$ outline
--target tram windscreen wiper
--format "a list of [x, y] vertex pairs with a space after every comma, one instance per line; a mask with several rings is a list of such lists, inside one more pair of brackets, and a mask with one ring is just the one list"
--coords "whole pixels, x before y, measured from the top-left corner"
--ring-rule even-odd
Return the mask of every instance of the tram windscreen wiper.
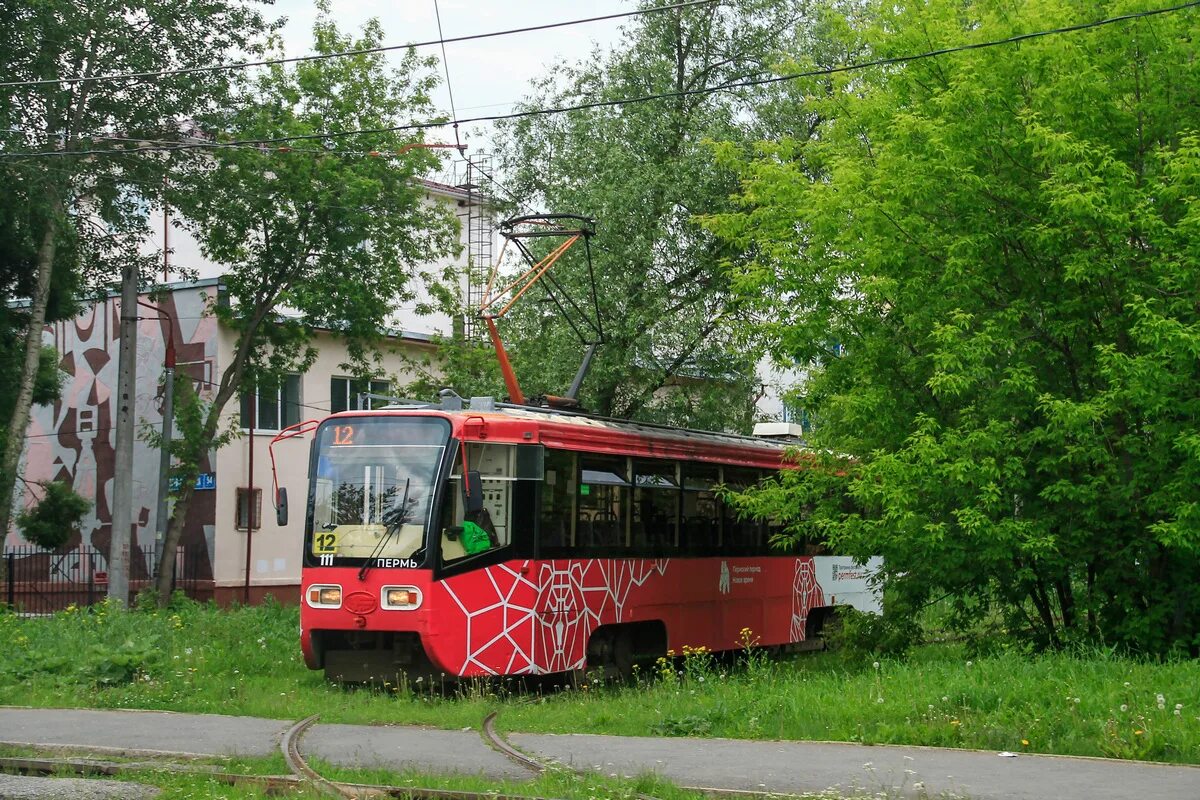
[[407, 520], [408, 514], [408, 499], [411, 479], [406, 479], [405, 489], [402, 501], [399, 507], [394, 509], [384, 516], [385, 533], [373, 550], [358, 572], [358, 577], [360, 581], [364, 580], [373, 562], [382, 552], [393, 536]]

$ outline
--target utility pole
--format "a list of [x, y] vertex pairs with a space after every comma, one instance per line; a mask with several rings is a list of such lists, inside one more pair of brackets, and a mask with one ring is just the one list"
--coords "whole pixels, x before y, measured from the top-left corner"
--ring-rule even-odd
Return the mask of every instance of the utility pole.
[[173, 401], [176, 355], [173, 331], [175, 322], [174, 316], [162, 306], [139, 300], [138, 305], [154, 310], [158, 313], [157, 319], [166, 322], [164, 341], [163, 414], [161, 428], [160, 469], [159, 474], [154, 557], [154, 577], [157, 577], [158, 566], [160, 562], [161, 550], [168, 525], [169, 473], [171, 460], [170, 445], [173, 434]]
[[247, 500], [247, 524], [246, 537], [245, 576], [243, 598], [243, 605], [250, 605], [250, 581], [252, 550], [252, 540], [256, 519], [257, 506], [254, 501], [254, 435], [258, 401], [257, 381], [255, 381], [250, 395], [249, 426], [248, 442], [249, 446], [249, 452]]
[[120, 315], [119, 375], [116, 402], [114, 473], [111, 512], [111, 535], [108, 564], [108, 598], [125, 608], [128, 601], [131, 527], [133, 523], [132, 502], [133, 497], [132, 486], [134, 435], [134, 409], [136, 393], [136, 372], [138, 305], [138, 272], [136, 264], [131, 261], [123, 269]]

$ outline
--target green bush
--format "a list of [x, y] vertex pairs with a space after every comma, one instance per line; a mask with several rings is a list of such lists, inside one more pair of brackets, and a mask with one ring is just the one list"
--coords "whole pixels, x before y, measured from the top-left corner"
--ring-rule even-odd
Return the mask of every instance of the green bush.
[[30, 542], [46, 549], [53, 550], [67, 543], [78, 527], [82, 517], [91, 506], [90, 501], [75, 492], [69, 484], [63, 481], [51, 481], [43, 485], [44, 493], [42, 499], [32, 508], [21, 512], [17, 517], [16, 524], [24, 538]]
[[823, 634], [829, 649], [836, 651], [849, 661], [867, 661], [881, 656], [902, 657], [914, 645], [921, 641], [921, 628], [912, 615], [898, 610], [881, 615], [863, 612], [848, 606], [837, 608], [837, 613], [826, 622]]

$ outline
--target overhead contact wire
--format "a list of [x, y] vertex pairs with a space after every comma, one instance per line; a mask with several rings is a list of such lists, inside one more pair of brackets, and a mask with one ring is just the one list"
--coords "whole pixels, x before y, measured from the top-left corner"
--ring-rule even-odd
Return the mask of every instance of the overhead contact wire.
[[965, 51], [985, 49], [1055, 35], [1076, 32], [1128, 21], [1200, 7], [1200, 0], [1194, 0], [1179, 5], [1131, 13], [1075, 25], [1020, 34], [1000, 39], [959, 45], [913, 54], [883, 58], [837, 66], [782, 74], [761, 79], [732, 81], [708, 87], [537, 109], [509, 113], [447, 120], [438, 120], [377, 128], [225, 142], [182, 142], [176, 146], [144, 147], [134, 150], [79, 150], [0, 153], [5, 158], [80, 155], [126, 155], [130, 153], [283, 144], [288, 142], [323, 140], [359, 135], [373, 135], [406, 131], [414, 131], [460, 124], [503, 121], [602, 108], [623, 106], [657, 100], [687, 97], [857, 71], [874, 67], [899, 65]]
[[688, 0], [674, 4], [591, 17], [443, 39], [439, 29], [439, 39], [401, 44], [276, 59], [268, 59], [155, 71], [115, 73], [92, 76], [78, 75], [35, 80], [0, 82], [0, 87], [9, 87], [106, 82], [193, 74], [207, 72], [217, 72], [371, 54], [439, 45], [479, 40], [605, 21], [716, 3], [721, 0]]

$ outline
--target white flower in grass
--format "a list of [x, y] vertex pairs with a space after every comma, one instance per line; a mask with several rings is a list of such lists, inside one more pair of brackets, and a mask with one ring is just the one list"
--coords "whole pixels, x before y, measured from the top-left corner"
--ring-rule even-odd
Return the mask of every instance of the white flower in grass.
[[1121, 704], [1120, 707], [1120, 711], [1123, 712], [1127, 712], [1128, 710], [1128, 705], [1126, 704]]

